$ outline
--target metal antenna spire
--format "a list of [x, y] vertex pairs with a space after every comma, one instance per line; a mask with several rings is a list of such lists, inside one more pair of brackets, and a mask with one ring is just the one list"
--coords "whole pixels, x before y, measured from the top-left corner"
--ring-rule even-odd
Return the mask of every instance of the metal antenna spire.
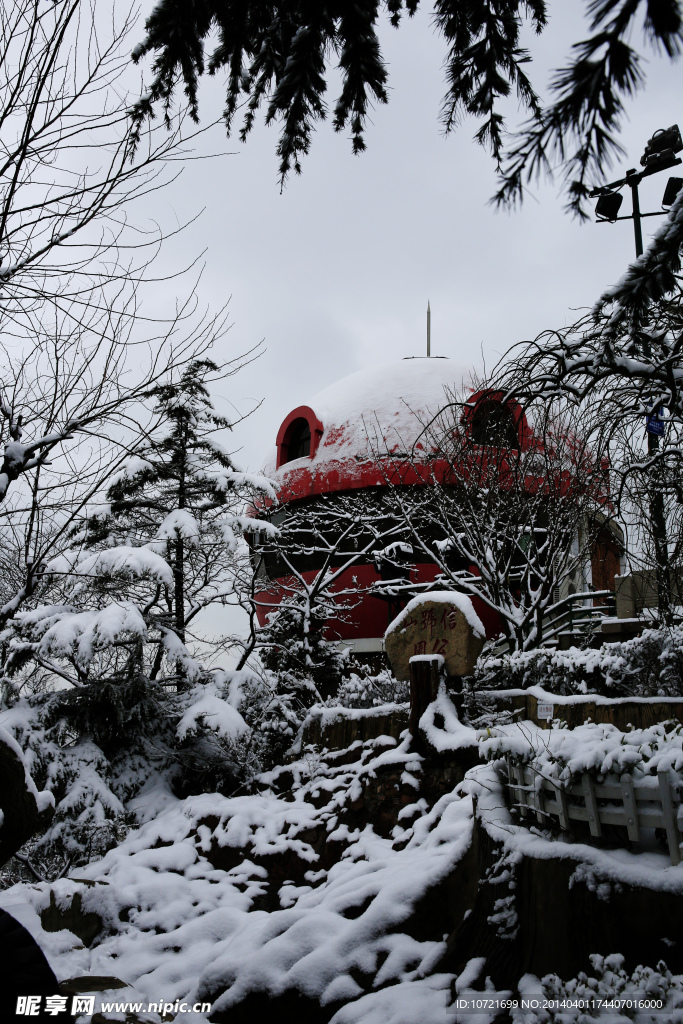
[[431, 355], [431, 313], [429, 300], [428, 299], [427, 314], [427, 357], [429, 358]]

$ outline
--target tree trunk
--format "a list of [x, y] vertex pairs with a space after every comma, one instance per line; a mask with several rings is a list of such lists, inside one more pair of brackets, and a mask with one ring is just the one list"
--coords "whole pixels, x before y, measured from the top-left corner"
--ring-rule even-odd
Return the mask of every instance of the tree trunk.
[[180, 640], [184, 643], [185, 639], [184, 591], [184, 542], [182, 538], [178, 537], [176, 544], [176, 553], [174, 569], [174, 606], [175, 630]]

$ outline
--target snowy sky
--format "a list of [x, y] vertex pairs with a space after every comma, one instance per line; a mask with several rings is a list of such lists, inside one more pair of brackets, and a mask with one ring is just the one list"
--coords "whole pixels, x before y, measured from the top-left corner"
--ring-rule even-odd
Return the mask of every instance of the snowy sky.
[[[234, 433], [241, 461], [256, 469], [274, 444], [278, 426], [289, 411], [347, 373], [424, 351], [427, 299], [432, 306], [432, 352], [466, 364], [493, 363], [513, 343], [574, 320], [573, 309], [591, 305], [603, 288], [617, 280], [633, 253], [632, 223], [581, 225], [564, 213], [558, 184], [537, 188], [520, 213], [497, 213], [486, 203], [496, 184], [490, 158], [471, 139], [477, 126], [470, 121], [446, 140], [437, 121], [443, 86], [444, 43], [434, 34], [427, 7], [397, 32], [386, 25], [382, 39], [390, 74], [391, 102], [375, 111], [366, 154], [353, 158], [347, 137], [335, 135], [328, 122], [319, 127], [301, 177], [292, 178], [281, 195], [277, 179], [276, 130], [259, 126], [246, 145], [225, 140], [219, 127], [201, 142], [205, 152], [229, 151], [235, 154], [187, 163], [180, 180], [162, 191], [144, 209], [168, 228], [203, 211], [197, 221], [167, 246], [163, 259], [170, 268], [203, 251], [205, 268], [200, 290], [201, 300], [216, 308], [229, 299], [232, 329], [216, 353], [228, 358], [264, 339], [266, 351], [260, 360], [227, 383], [225, 396], [243, 413], [263, 398], [262, 407]], [[655, 130], [683, 120], [679, 67], [649, 55], [647, 89], [629, 108], [630, 120], [621, 136], [628, 155], [613, 174], [637, 165], [646, 142]], [[538, 89], [583, 31], [579, 4], [550, 3], [551, 25], [540, 40], [528, 34], [536, 58], [534, 80]], [[641, 186], [641, 205], [644, 210], [658, 209], [668, 175], [665, 171]], [[222, 79], [203, 86], [202, 114], [206, 121], [221, 114]], [[644, 222], [645, 239], [662, 220], [651, 217]], [[518, 116], [515, 101], [507, 110], [511, 126]], [[182, 288], [168, 285], [169, 301]]]

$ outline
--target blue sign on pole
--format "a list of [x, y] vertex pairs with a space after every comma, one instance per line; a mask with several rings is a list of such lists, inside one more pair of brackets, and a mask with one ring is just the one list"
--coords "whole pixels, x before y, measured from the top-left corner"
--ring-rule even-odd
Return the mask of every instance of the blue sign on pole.
[[647, 432], [659, 436], [663, 436], [665, 431], [665, 426], [664, 421], [660, 419], [658, 415], [654, 414], [655, 415], [647, 417], [646, 426]]

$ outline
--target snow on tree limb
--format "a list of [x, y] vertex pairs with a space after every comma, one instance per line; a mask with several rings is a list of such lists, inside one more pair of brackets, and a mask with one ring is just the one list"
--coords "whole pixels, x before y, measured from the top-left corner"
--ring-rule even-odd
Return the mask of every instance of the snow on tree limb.
[[226, 701], [219, 693], [219, 685], [215, 682], [203, 682], [190, 697], [190, 705], [178, 724], [176, 734], [179, 740], [183, 740], [190, 736], [197, 734], [199, 726], [203, 725], [225, 739], [232, 740], [248, 732], [248, 726], [236, 707]]
[[118, 641], [124, 633], [144, 638], [148, 628], [138, 609], [129, 602], [115, 602], [102, 609], [77, 612], [70, 608], [57, 611], [45, 609], [45, 614], [41, 617], [38, 609], [23, 621], [24, 625], [32, 624], [30, 632], [39, 636], [35, 643], [35, 654], [45, 658], [71, 657], [78, 665], [85, 668], [91, 663], [97, 651], [105, 650]]
[[145, 576], [169, 586], [173, 586], [173, 575], [167, 562], [162, 556], [146, 547], [133, 547], [122, 545], [96, 552], [79, 560], [72, 570], [76, 577], [119, 575], [125, 578], [137, 578]]
[[165, 518], [158, 528], [157, 537], [161, 540], [177, 540], [181, 538], [191, 546], [198, 546], [200, 538], [200, 531], [197, 521], [190, 511], [186, 509], [173, 509]]

